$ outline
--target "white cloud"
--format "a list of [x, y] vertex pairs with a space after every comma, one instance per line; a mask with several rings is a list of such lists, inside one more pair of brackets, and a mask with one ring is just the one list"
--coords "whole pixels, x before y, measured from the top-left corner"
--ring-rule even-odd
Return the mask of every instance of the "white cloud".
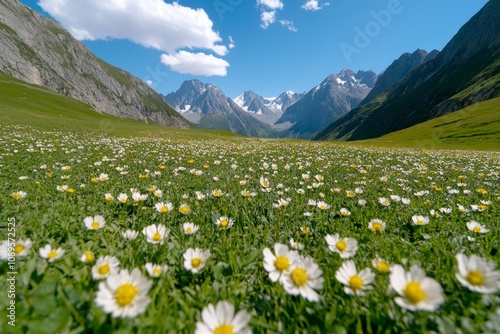
[[307, 11], [315, 11], [320, 10], [327, 6], [329, 6], [329, 4], [328, 2], [320, 4], [319, 1], [315, 0], [308, 0], [305, 4], [301, 6], [301, 8]]
[[293, 32], [297, 32], [298, 30], [295, 26], [293, 22], [294, 21], [284, 20], [280, 20], [279, 23], [283, 26], [287, 28], [289, 30]]
[[118, 39], [128, 39], [140, 45], [161, 50], [170, 53], [183, 48], [197, 48], [209, 50], [221, 56], [227, 54], [229, 48], [220, 44], [222, 40], [218, 33], [213, 30], [213, 23], [203, 9], [195, 9], [183, 6], [176, 2], [170, 4], [160, 0], [89, 0], [81, 1], [59, 0], [39, 0], [38, 5], [56, 19], [79, 40]]
[[145, 83], [149, 86], [153, 86], [153, 84], [154, 84], [152, 80], [145, 80]]
[[220, 58], [202, 53], [193, 53], [182, 50], [173, 54], [163, 54], [161, 57], [161, 62], [175, 71], [183, 74], [187, 74], [207, 76], [227, 76], [227, 68], [230, 64], [226, 61]]
[[257, 0], [257, 5], [260, 5], [265, 6], [272, 10], [282, 9], [284, 6], [283, 2], [280, 0]]
[[271, 11], [267, 12], [262, 12], [261, 15], [261, 27], [264, 29], [266, 29], [272, 24], [276, 21], [276, 12], [274, 11]]
[[229, 46], [228, 44], [229, 49], [231, 49], [235, 48], [235, 44], [233, 39], [232, 36], [229, 36]]

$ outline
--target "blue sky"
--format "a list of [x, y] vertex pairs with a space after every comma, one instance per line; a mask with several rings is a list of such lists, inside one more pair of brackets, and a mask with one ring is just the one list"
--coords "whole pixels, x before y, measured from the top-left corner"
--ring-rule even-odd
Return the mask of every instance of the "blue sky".
[[20, 0], [25, 4], [57, 20], [100, 58], [131, 73], [147, 82], [160, 93], [165, 94], [177, 90], [184, 80], [195, 78], [217, 86], [230, 97], [234, 97], [246, 90], [252, 90], [265, 97], [275, 96], [287, 90], [301, 92], [310, 90], [330, 74], [340, 72], [343, 68], [381, 72], [404, 52], [412, 52], [419, 48], [428, 51], [435, 49], [441, 50], [463, 24], [465, 24], [488, 0], [354, 0], [180, 0], [176, 2], [155, 0]]

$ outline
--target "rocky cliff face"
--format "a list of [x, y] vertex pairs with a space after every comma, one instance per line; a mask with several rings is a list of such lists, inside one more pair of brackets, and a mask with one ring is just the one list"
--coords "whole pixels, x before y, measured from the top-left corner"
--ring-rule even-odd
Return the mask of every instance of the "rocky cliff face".
[[365, 104], [376, 96], [395, 84], [407, 75], [411, 71], [420, 65], [427, 61], [435, 58], [439, 52], [436, 49], [429, 53], [423, 50], [418, 49], [412, 53], [405, 53], [392, 63], [378, 78], [373, 88], [360, 105]]
[[0, 70], [15, 78], [31, 83], [43, 86], [55, 92], [87, 103], [94, 107], [96, 111], [121, 117], [154, 122], [168, 126], [186, 128], [191, 125], [181, 117], [166, 103], [162, 97], [141, 80], [122, 70], [109, 65], [92, 54], [88, 48], [74, 38], [56, 22], [37, 13], [15, 0], [0, 0]]

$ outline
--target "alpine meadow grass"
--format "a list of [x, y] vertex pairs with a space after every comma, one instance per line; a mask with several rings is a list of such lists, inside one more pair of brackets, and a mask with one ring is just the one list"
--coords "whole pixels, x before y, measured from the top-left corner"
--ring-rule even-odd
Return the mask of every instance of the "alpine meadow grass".
[[[491, 333], [500, 332], [500, 218], [500, 153], [494, 152], [429, 150], [367, 147], [320, 142], [257, 139], [182, 132], [162, 135], [104, 134], [44, 129], [26, 125], [5, 125], [0, 136], [0, 276], [15, 278], [14, 294], [7, 299], [10, 281], [0, 279], [1, 332], [6, 333], [252, 333]], [[15, 305], [15, 328], [6, 314], [10, 305]]]

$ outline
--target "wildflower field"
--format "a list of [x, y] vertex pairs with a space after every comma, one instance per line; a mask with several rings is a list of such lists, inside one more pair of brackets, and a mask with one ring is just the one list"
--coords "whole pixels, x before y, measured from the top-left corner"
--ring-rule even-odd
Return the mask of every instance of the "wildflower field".
[[500, 181], [500, 152], [422, 150], [364, 147], [328, 143], [195, 135], [149, 136], [114, 136], [94, 133], [40, 130], [32, 126], [5, 126], [0, 137], [0, 292], [0, 333], [422, 333], [500, 333]]

